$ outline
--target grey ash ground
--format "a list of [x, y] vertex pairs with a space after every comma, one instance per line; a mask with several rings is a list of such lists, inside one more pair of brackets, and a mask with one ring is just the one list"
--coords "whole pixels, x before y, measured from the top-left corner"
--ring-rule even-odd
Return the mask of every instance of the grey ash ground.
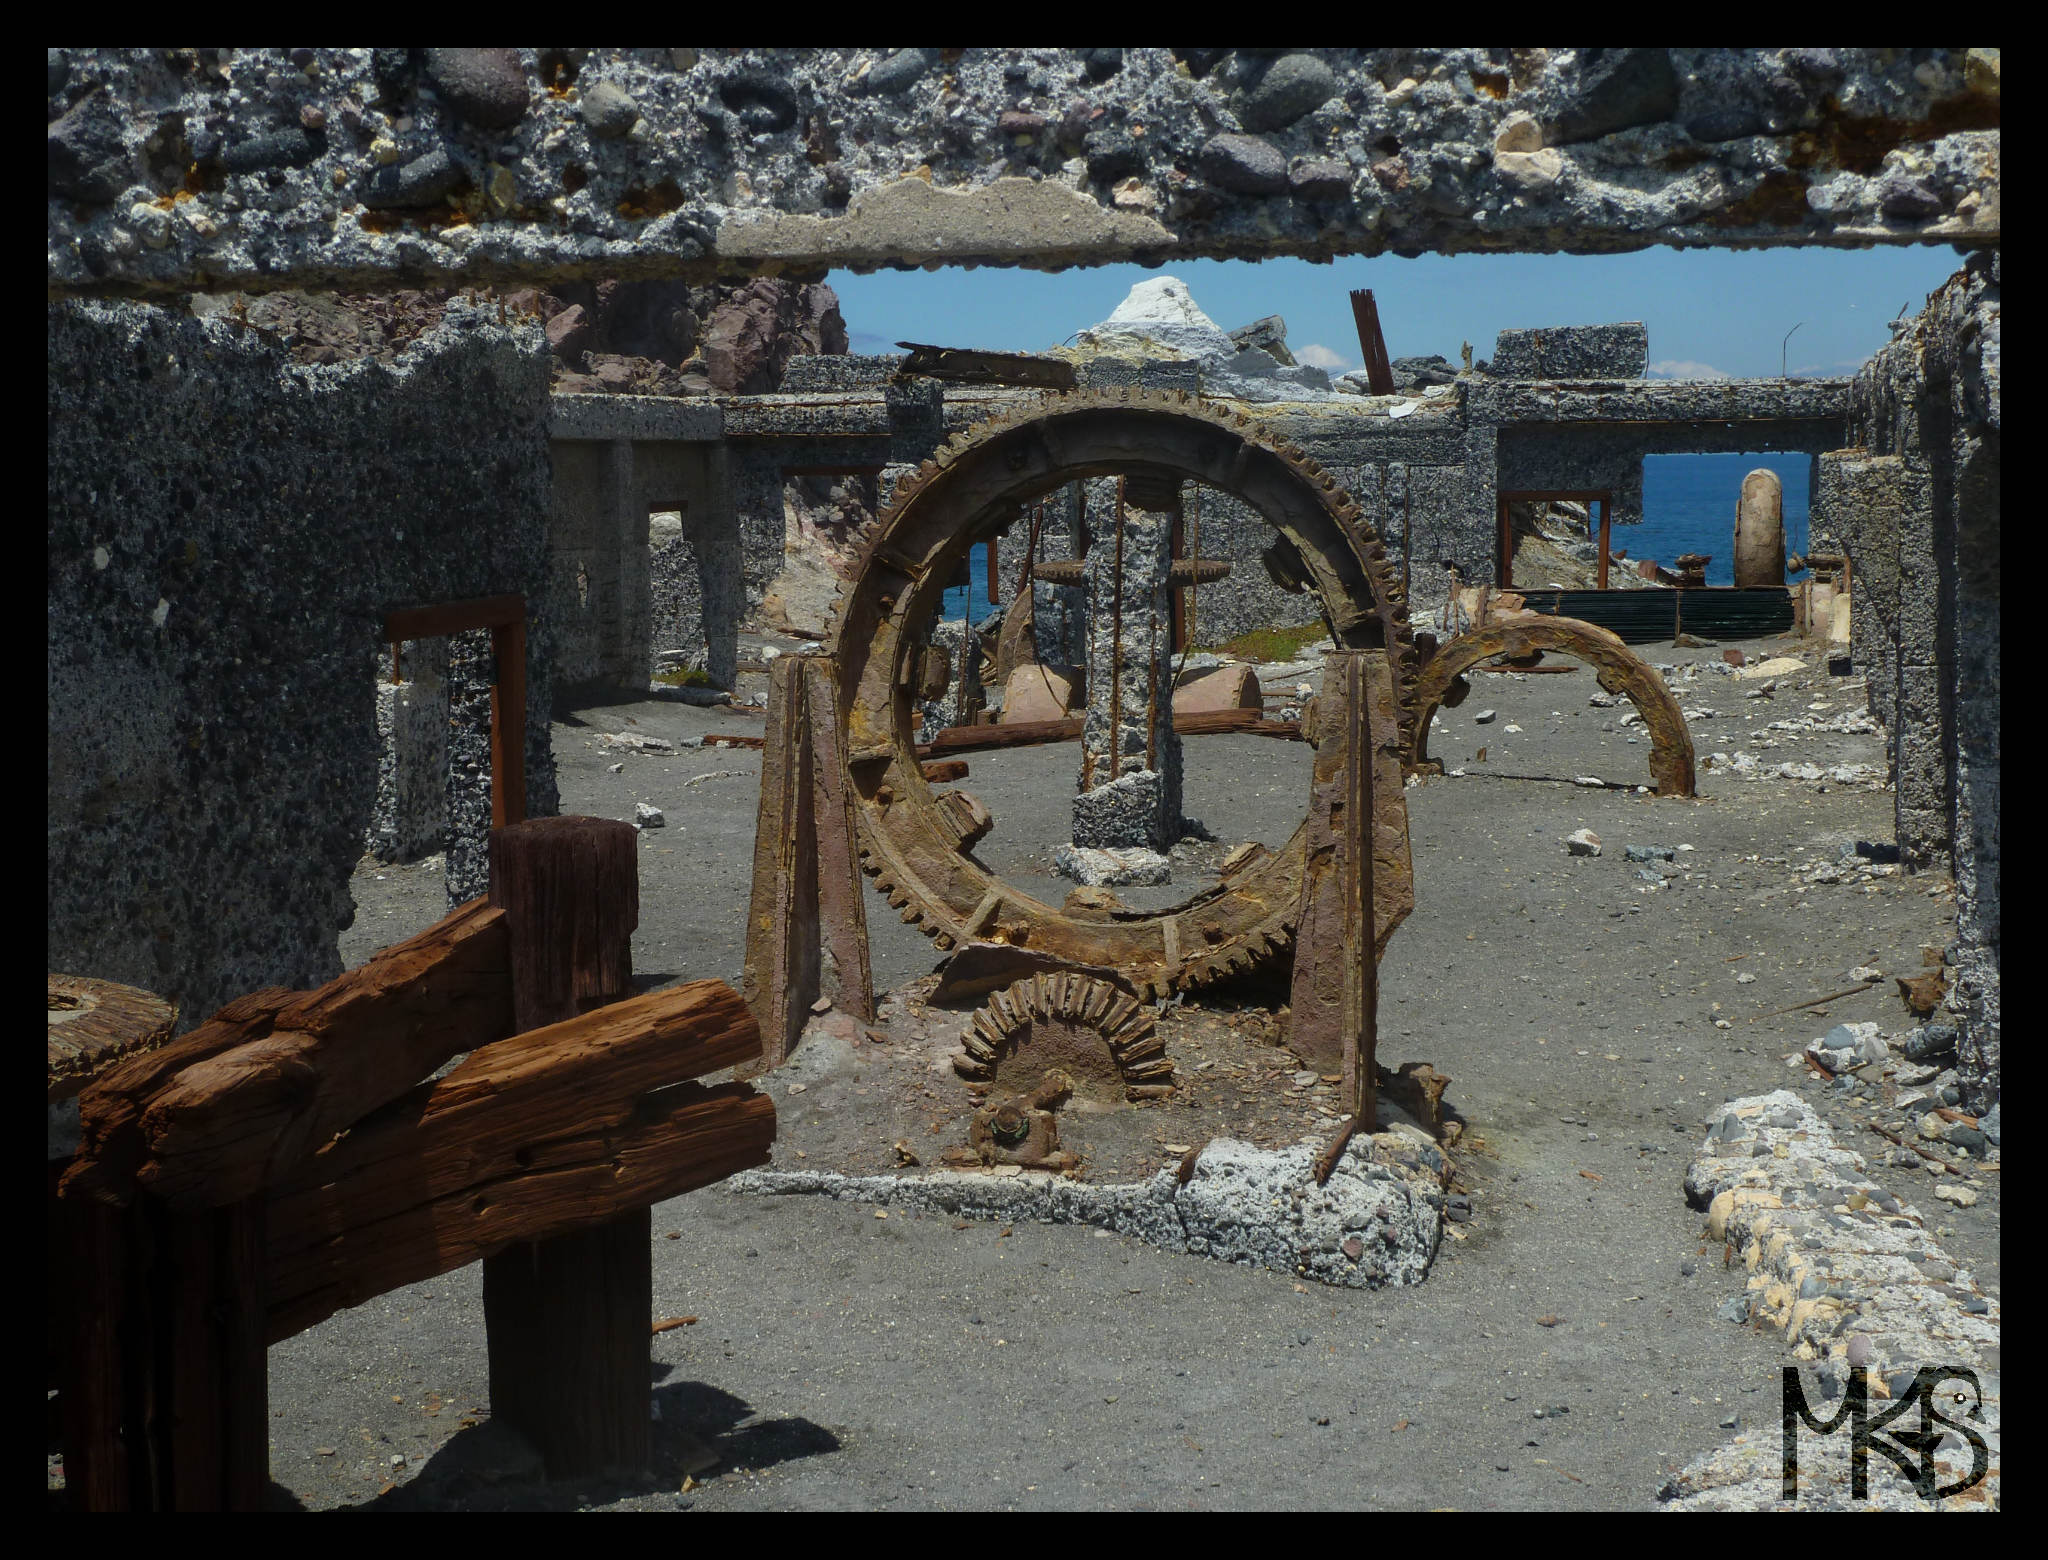
[[[1889, 979], [1820, 1013], [1769, 1011], [1851, 986], [1855, 967], [1910, 975], [1953, 935], [1953, 896], [1942, 879], [1891, 872], [1856, 847], [1890, 840], [1891, 796], [1868, 785], [1774, 777], [1780, 763], [1881, 764], [1879, 735], [1770, 729], [1865, 707], [1863, 690], [1814, 662], [1756, 700], [1712, 650], [1644, 650], [1671, 673], [1702, 754], [1752, 752], [1765, 778], [1706, 768], [1695, 803], [1572, 785], [1578, 775], [1647, 783], [1646, 742], [1597, 705], [1592, 675], [1484, 676], [1431, 742], [1449, 775], [1408, 790], [1418, 903], [1381, 968], [1381, 1062], [1427, 1061], [1455, 1080], [1446, 1099], [1470, 1124], [1452, 1159], [1473, 1204], [1422, 1287], [1361, 1293], [1165, 1252], [1079, 1227], [965, 1223], [815, 1199], [744, 1197], [713, 1188], [656, 1208], [656, 1315], [698, 1318], [655, 1339], [662, 1465], [641, 1482], [544, 1486], [490, 1417], [476, 1268], [385, 1296], [272, 1350], [276, 1499], [313, 1508], [941, 1509], [1417, 1507], [1595, 1509], [1649, 1506], [1664, 1480], [1744, 1427], [1775, 1424], [1784, 1338], [1715, 1318], [1743, 1286], [1684, 1199], [1684, 1168], [1724, 1099], [1797, 1087], [1847, 1146], [1878, 1162], [1892, 1079], [1843, 1085], [1785, 1060], [1840, 1022], [1873, 1021], [1895, 1038], [1914, 1027]], [[722, 749], [636, 757], [601, 749], [598, 735], [627, 729], [678, 740], [759, 720], [646, 699], [563, 712], [554, 731], [564, 811], [630, 818], [638, 801], [662, 807], [668, 826], [644, 833], [636, 966], [646, 984], [739, 976], [759, 755]], [[965, 1098], [951, 1077], [876, 1047], [875, 1076], [785, 1099], [776, 1164], [886, 1170], [895, 1138], [947, 1144]], [[1202, 1084], [1195, 1107], [1148, 1108], [1093, 1141], [1099, 1165], [1137, 1170], [1215, 1124], [1307, 1134], [1323, 1099], [1257, 1025], [1182, 1012], [1258, 1092]], [[1189, 741], [1187, 808], [1225, 839], [1285, 839], [1305, 805], [1306, 748], [1231, 736]], [[967, 781], [997, 814], [983, 859], [1022, 878], [1065, 823], [1072, 746], [970, 755]], [[1941, 1245], [1997, 1294], [2001, 1177], [1978, 1159], [1939, 1148], [1961, 1173], [1882, 1168], [1880, 1179], [1919, 1175]], [[351, 964], [442, 914], [440, 880], [422, 869], [364, 868], [343, 957]], [[938, 954], [870, 894], [877, 990], [929, 975]], [[1603, 838], [1599, 858], [1568, 856], [1563, 836], [1588, 826]], [[1936, 1177], [1978, 1194], [1966, 1209], [1933, 1200]], [[1627, 862], [1627, 845], [1672, 846], [1670, 863]], [[1746, 644], [1751, 660], [1795, 647]]]

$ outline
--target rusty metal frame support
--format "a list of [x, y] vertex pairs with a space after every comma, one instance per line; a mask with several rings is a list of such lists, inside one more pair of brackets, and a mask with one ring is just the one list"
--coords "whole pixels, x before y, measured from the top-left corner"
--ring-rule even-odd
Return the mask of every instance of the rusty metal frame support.
[[1287, 1044], [1304, 1062], [1320, 1071], [1342, 1070], [1345, 1113], [1354, 1127], [1370, 1132], [1374, 1124], [1378, 955], [1383, 947], [1377, 857], [1386, 856], [1394, 878], [1406, 869], [1405, 806], [1383, 818], [1376, 802], [1380, 785], [1390, 778], [1399, 798], [1399, 731], [1394, 709], [1392, 679], [1384, 651], [1363, 650], [1326, 653], [1323, 688], [1317, 700], [1318, 744], [1311, 787], [1306, 863], [1297, 931]]
[[823, 994], [843, 1011], [872, 1022], [874, 1004], [848, 759], [836, 704], [836, 669], [825, 656], [786, 656], [770, 664], [771, 683], [741, 991], [762, 1032], [761, 1071], [775, 1067], [791, 1055], [816, 999]]
[[405, 642], [480, 629], [490, 629], [496, 670], [491, 696], [492, 827], [502, 827], [525, 820], [526, 659], [525, 598], [517, 593], [389, 611], [384, 616], [383, 637], [393, 648], [394, 674], [398, 664], [398, 647]]
[[[1252, 503], [1297, 554], [1339, 645], [1387, 649], [1401, 728], [1411, 721], [1416, 657], [1399, 575], [1356, 501], [1300, 450], [1240, 414], [1187, 395], [1126, 388], [1049, 399], [999, 415], [956, 437], [900, 484], [836, 610], [832, 643], [856, 796], [862, 865], [891, 905], [948, 951], [964, 941], [999, 939], [1070, 962], [1122, 970], [1149, 998], [1245, 972], [1287, 951], [1299, 909], [1304, 831], [1185, 903], [1152, 915], [1099, 919], [1036, 901], [958, 849], [959, 835], [919, 771], [911, 727], [912, 666], [942, 573], [993, 521], [1076, 480], [1144, 474], [1217, 488]], [[1389, 912], [1396, 922], [1413, 904], [1406, 898]]]

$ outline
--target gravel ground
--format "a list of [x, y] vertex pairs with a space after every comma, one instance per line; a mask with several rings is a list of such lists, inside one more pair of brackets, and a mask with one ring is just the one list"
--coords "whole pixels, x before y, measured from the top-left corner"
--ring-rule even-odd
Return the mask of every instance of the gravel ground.
[[[1891, 796], [1865, 785], [1704, 772], [1695, 803], [1572, 785], [1575, 776], [1648, 783], [1647, 752], [1580, 674], [1476, 677], [1471, 699], [1439, 720], [1431, 751], [1454, 771], [1408, 791], [1418, 902], [1382, 967], [1380, 1061], [1427, 1061], [1455, 1080], [1446, 1099], [1471, 1125], [1455, 1159], [1476, 1207], [1418, 1290], [1337, 1291], [1067, 1227], [966, 1225], [802, 1197], [759, 1199], [712, 1188], [655, 1209], [655, 1313], [698, 1319], [655, 1338], [660, 1465], [641, 1482], [542, 1485], [516, 1440], [490, 1424], [477, 1268], [393, 1293], [277, 1346], [271, 1354], [276, 1500], [312, 1508], [980, 1509], [1301, 1507], [1642, 1508], [1672, 1471], [1730, 1436], [1724, 1422], [1775, 1423], [1783, 1340], [1713, 1318], [1741, 1282], [1705, 1244], [1680, 1182], [1707, 1115], [1727, 1097], [1800, 1087], [1848, 1145], [1874, 1157], [1890, 1146], [1854, 1125], [1867, 1114], [1783, 1059], [1838, 1021], [1912, 1027], [1889, 980], [1822, 1013], [1759, 1014], [1849, 986], [1852, 966], [1910, 974], [1953, 934], [1953, 892], [1934, 878], [1800, 871], [1890, 836]], [[634, 953], [642, 985], [738, 974], [760, 756], [728, 749], [623, 757], [594, 745], [601, 731], [681, 736], [762, 726], [730, 712], [643, 701], [564, 711], [554, 729], [564, 811], [629, 818], [637, 801], [662, 806], [669, 826], [642, 835], [642, 915]], [[1674, 677], [1702, 754], [1752, 752], [1759, 763], [1883, 764], [1879, 735], [1769, 732], [1768, 723], [1863, 708], [1863, 687], [1817, 669], [1777, 679], [1772, 699], [1718, 670], [1719, 649], [1647, 653], [1698, 671]], [[1283, 840], [1303, 811], [1306, 747], [1229, 736], [1188, 743], [1187, 807], [1223, 839]], [[968, 780], [998, 819], [981, 856], [1019, 880], [1042, 867], [1073, 787], [1071, 746], [971, 754]], [[365, 867], [343, 953], [351, 964], [440, 916], [443, 890], [432, 869]], [[1981, 1172], [1976, 1207], [1944, 1211], [1943, 1243], [1997, 1292], [2000, 1176]], [[869, 912], [878, 990], [928, 974], [937, 953], [871, 894]], [[817, 1140], [882, 1148], [897, 1131], [890, 1101], [848, 1095]], [[1675, 847], [1662, 886], [1638, 879], [1629, 844]], [[810, 1118], [786, 1112], [777, 1163], [806, 1144]], [[1588, 826], [1605, 842], [1599, 858], [1567, 856], [1563, 836]]]

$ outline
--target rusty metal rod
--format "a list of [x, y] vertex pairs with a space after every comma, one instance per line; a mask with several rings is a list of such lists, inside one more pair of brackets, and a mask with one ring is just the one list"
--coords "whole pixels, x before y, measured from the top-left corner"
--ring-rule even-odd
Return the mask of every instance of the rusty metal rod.
[[1341, 1124], [1335, 1137], [1317, 1156], [1313, 1166], [1314, 1178], [1318, 1186], [1325, 1185], [1359, 1127], [1360, 1118], [1354, 1114]]
[[1753, 1023], [1764, 1017], [1779, 1016], [1813, 1007], [1872, 989], [1876, 986], [1878, 982], [1866, 982], [1859, 985], [1799, 1003], [1753, 1016], [1747, 1021]]

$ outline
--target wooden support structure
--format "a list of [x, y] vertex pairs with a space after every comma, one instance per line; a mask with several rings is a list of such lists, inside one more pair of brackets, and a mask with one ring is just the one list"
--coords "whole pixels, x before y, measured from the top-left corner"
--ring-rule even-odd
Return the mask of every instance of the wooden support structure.
[[152, 1093], [139, 1123], [146, 1156], [135, 1172], [136, 1182], [160, 1201], [184, 1210], [220, 1206], [254, 1195], [374, 1109], [397, 1096], [449, 1059], [514, 1032], [506, 915], [480, 899], [462, 907], [428, 930], [274, 1012], [269, 1034], [189, 1065]]
[[757, 1058], [760, 1032], [735, 991], [708, 979], [637, 997], [484, 1047], [439, 1081], [418, 1085], [269, 1191], [270, 1340], [289, 1336], [343, 1308], [572, 1226], [630, 1213], [765, 1161], [775, 1132], [772, 1102], [744, 1085], [705, 1086], [683, 1081]]
[[1500, 493], [1497, 498], [1499, 564], [1496, 583], [1502, 589], [1512, 588], [1513, 535], [1510, 504], [1517, 502], [1574, 502], [1600, 506], [1597, 551], [1596, 590], [1609, 590], [1610, 549], [1612, 536], [1612, 493], [1608, 490], [1517, 490]]
[[837, 716], [835, 670], [827, 657], [781, 657], [772, 666], [742, 989], [762, 1032], [762, 1068], [775, 1068], [791, 1054], [815, 1001], [822, 995], [843, 1011], [872, 1021], [874, 1006], [854, 814], [843, 732]]
[[1400, 764], [1400, 742], [1390, 669], [1383, 649], [1327, 653], [1322, 691], [1317, 701], [1318, 739], [1308, 817], [1307, 859], [1297, 933], [1288, 1044], [1306, 1064], [1324, 1072], [1341, 1071], [1345, 1115], [1358, 1130], [1374, 1130], [1377, 962], [1398, 915], [1396, 904], [1408, 886], [1408, 856]]
[[[528, 1436], [552, 1478], [644, 1465], [650, 1450], [651, 1214], [644, 1206], [604, 1224], [547, 1240], [520, 1242], [484, 1260], [483, 1291], [493, 1415]], [[506, 913], [511, 929], [511, 995], [517, 1029], [553, 1025], [628, 996], [631, 988], [630, 938], [638, 919], [636, 832], [624, 822], [557, 817], [494, 829], [491, 839], [491, 902]]]
[[[625, 823], [558, 817], [499, 828], [492, 833], [492, 893], [313, 993], [269, 989], [235, 1000], [187, 1037], [120, 1060], [80, 1094], [80, 1150], [62, 1174], [51, 1249], [66, 1271], [52, 1290], [68, 1490], [83, 1510], [257, 1510], [267, 1487], [266, 1344], [395, 1287], [482, 1259], [494, 1412], [536, 1442], [552, 1478], [644, 1464], [648, 1449], [651, 1311], [651, 1205], [766, 1160], [775, 1130], [773, 1103], [742, 1083], [706, 1087], [689, 1080], [759, 1055], [760, 1033], [736, 992], [713, 980], [631, 999], [630, 938], [638, 919], [636, 835]], [[419, 1080], [465, 1050], [468, 1059], [439, 1081]]]

